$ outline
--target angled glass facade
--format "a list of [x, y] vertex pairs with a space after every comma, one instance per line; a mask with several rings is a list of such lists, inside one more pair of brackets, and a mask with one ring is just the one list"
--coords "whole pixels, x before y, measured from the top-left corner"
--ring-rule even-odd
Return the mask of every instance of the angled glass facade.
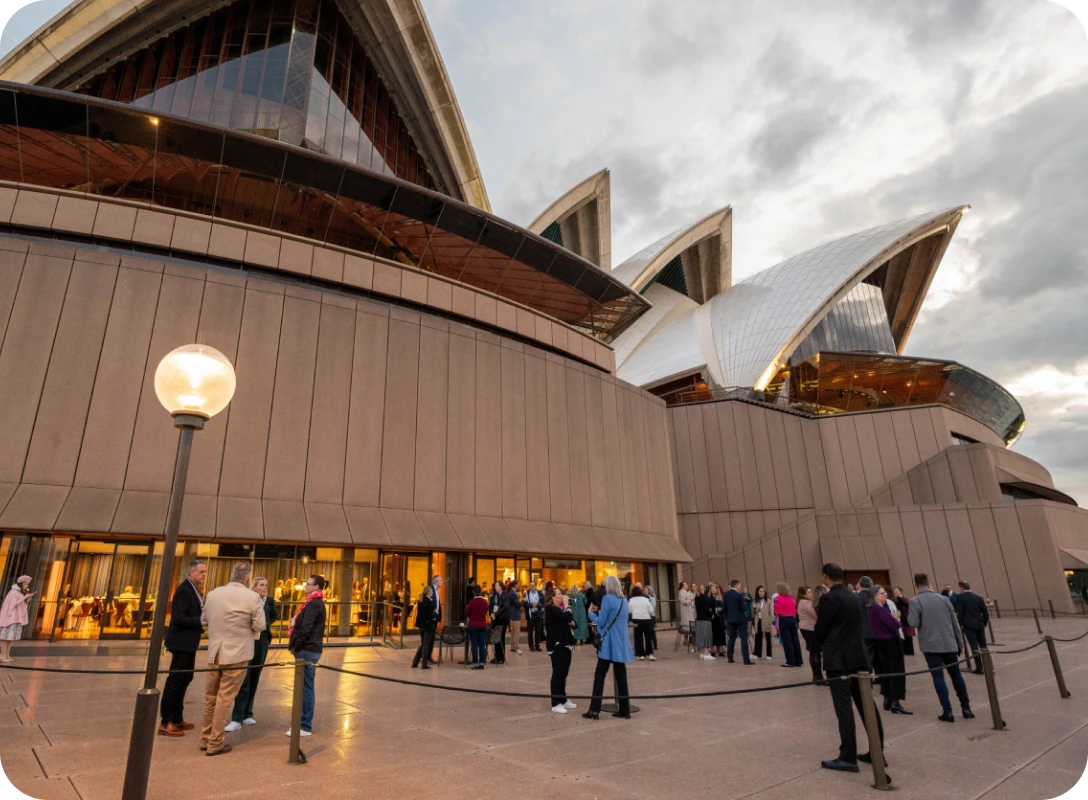
[[799, 363], [822, 351], [864, 351], [893, 354], [897, 351], [889, 323], [881, 287], [867, 283], [860, 283], [836, 304], [797, 348], [790, 359], [790, 363]]
[[239, 0], [161, 38], [87, 81], [78, 92], [222, 127], [249, 132], [332, 155], [350, 163], [448, 193], [435, 180], [376, 68], [334, 0]]

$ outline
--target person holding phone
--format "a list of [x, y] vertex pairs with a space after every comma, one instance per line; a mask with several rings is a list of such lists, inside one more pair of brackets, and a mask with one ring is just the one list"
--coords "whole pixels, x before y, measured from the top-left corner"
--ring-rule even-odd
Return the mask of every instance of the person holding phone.
[[24, 575], [18, 578], [6, 597], [0, 610], [0, 661], [10, 663], [14, 661], [10, 655], [11, 642], [22, 639], [23, 629], [28, 623], [28, 605], [36, 593], [30, 591], [32, 577]]
[[548, 652], [550, 653], [552, 664], [551, 682], [550, 687], [552, 712], [563, 714], [577, 706], [566, 697], [566, 682], [570, 667], [573, 649], [575, 642], [573, 632], [576, 622], [569, 608], [568, 598], [553, 586], [545, 592], [544, 620]]

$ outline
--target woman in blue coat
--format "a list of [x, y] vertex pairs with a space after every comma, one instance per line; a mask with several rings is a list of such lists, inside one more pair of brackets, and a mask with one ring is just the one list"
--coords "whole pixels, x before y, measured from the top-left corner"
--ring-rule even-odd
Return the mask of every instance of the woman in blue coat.
[[598, 612], [589, 611], [589, 617], [596, 624], [598, 633], [603, 637], [595, 672], [590, 710], [582, 716], [591, 719], [599, 719], [605, 678], [610, 666], [614, 668], [614, 682], [620, 706], [613, 716], [630, 719], [630, 704], [626, 665], [634, 661], [628, 634], [628, 603], [623, 594], [622, 585], [617, 577], [608, 575], [603, 584], [605, 592]]

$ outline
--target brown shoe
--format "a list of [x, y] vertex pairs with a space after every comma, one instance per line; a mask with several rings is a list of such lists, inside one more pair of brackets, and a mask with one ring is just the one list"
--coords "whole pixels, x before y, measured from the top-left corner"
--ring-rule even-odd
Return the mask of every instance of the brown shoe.
[[179, 729], [174, 723], [168, 723], [160, 726], [158, 730], [158, 735], [170, 736], [175, 737], [180, 737], [185, 735], [183, 730]]
[[206, 756], [214, 756], [222, 754], [230, 753], [233, 749], [230, 744], [224, 744], [220, 750], [214, 751], [207, 751]]
[[177, 723], [173, 723], [176, 727], [184, 731], [187, 730], [191, 730], [195, 728], [195, 724], [185, 721]]

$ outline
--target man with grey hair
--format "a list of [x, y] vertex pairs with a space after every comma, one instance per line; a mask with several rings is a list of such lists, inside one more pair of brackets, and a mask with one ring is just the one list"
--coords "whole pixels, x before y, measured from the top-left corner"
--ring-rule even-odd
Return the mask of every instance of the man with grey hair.
[[248, 588], [251, 572], [250, 562], [238, 562], [232, 566], [230, 583], [212, 590], [206, 597], [202, 618], [208, 629], [209, 638], [207, 662], [209, 666], [219, 668], [207, 673], [201, 747], [210, 756], [228, 753], [233, 747], [224, 743], [224, 730], [231, 713], [235, 698], [244, 680], [247, 667], [254, 654], [254, 637], [266, 628], [264, 605], [259, 595]]
[[189, 565], [187, 579], [180, 582], [172, 597], [170, 622], [166, 632], [165, 647], [171, 655], [170, 672], [165, 682], [160, 704], [161, 725], [158, 731], [159, 735], [179, 737], [195, 727], [193, 723], [186, 722], [183, 717], [185, 693], [193, 678], [196, 654], [199, 647], [203, 627], [201, 619], [203, 604], [200, 589], [206, 579], [207, 567], [203, 560], [195, 559]]

